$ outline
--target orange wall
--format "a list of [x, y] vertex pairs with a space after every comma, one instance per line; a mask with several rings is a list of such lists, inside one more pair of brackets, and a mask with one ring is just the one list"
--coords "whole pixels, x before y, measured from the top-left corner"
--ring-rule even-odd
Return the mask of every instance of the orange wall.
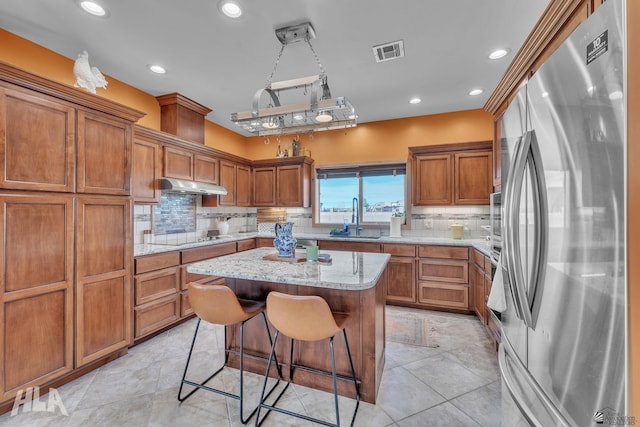
[[[0, 60], [57, 82], [73, 86], [75, 82], [73, 71], [74, 59], [70, 59], [0, 28]], [[146, 113], [146, 115], [137, 124], [160, 131], [160, 107], [154, 96], [124, 83], [106, 74], [108, 85], [106, 90], [98, 88], [97, 95], [128, 106]], [[206, 120], [205, 131], [205, 144], [214, 148], [240, 156], [246, 157], [246, 146], [244, 137]]]
[[[406, 160], [408, 153], [407, 147], [448, 143], [493, 140], [493, 123], [492, 116], [484, 110], [470, 110], [464, 111], [360, 124], [353, 129], [317, 132], [311, 140], [308, 134], [300, 134], [300, 146], [309, 148], [316, 165], [336, 165], [341, 164]], [[271, 158], [276, 156], [278, 141], [276, 137], [270, 137], [268, 143], [265, 137], [249, 137], [247, 141], [247, 154], [252, 160]], [[279, 138], [282, 149], [290, 144], [295, 135], [288, 135]]]

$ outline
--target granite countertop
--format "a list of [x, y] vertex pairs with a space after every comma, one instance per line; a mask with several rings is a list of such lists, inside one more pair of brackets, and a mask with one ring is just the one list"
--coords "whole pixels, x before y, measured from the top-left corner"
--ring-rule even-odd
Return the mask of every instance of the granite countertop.
[[263, 257], [278, 252], [273, 248], [258, 248], [191, 264], [187, 268], [187, 272], [241, 279], [345, 290], [363, 290], [371, 288], [377, 283], [385, 268], [390, 258], [390, 254], [361, 252], [321, 251], [320, 254], [329, 254], [333, 260], [329, 263], [315, 262], [297, 262], [264, 260]]
[[[404, 236], [400, 238], [384, 236], [375, 239], [364, 237], [334, 237], [326, 234], [308, 233], [293, 233], [298, 240], [329, 240], [380, 243], [411, 244], [450, 245], [451, 246], [471, 246], [478, 250], [487, 256], [490, 256], [490, 249], [489, 242], [484, 239], [459, 239], [432, 237], [418, 237]], [[262, 238], [276, 238], [272, 233], [241, 233], [213, 240], [172, 245], [168, 244], [139, 244], [134, 246], [134, 256], [139, 256], [171, 251], [238, 241], [257, 237]]]

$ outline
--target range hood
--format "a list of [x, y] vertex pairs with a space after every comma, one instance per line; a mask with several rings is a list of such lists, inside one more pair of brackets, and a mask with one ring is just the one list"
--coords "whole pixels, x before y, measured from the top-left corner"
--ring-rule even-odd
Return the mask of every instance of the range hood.
[[163, 191], [175, 193], [199, 194], [210, 195], [227, 195], [227, 190], [222, 186], [205, 183], [179, 179], [163, 177], [161, 180], [161, 190]]

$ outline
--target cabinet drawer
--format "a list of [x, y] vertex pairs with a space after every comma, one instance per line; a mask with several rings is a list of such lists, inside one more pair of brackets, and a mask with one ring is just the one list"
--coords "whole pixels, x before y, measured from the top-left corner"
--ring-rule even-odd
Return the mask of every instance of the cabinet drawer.
[[274, 247], [273, 243], [274, 239], [275, 238], [256, 238], [256, 243], [257, 247]]
[[190, 315], [194, 313], [194, 312], [189, 303], [188, 295], [188, 291], [183, 291], [180, 295], [180, 318], [185, 317]]
[[166, 269], [150, 272], [135, 276], [134, 280], [135, 288], [135, 306], [140, 305], [154, 300], [160, 297], [174, 294], [178, 292], [179, 288], [179, 267], [171, 267]]
[[460, 285], [426, 282], [419, 282], [418, 287], [418, 303], [424, 304], [463, 309], [468, 309], [468, 287], [464, 285]]
[[180, 252], [176, 251], [144, 256], [135, 258], [135, 274], [139, 274], [161, 269], [167, 268], [172, 266], [176, 266], [180, 264]]
[[135, 320], [135, 338], [139, 338], [162, 328], [178, 320], [179, 316], [179, 294], [174, 294], [135, 308], [134, 312]]
[[419, 257], [430, 258], [458, 259], [468, 260], [469, 255], [468, 254], [469, 251], [467, 247], [457, 246], [419, 246]]
[[484, 255], [479, 251], [475, 249], [470, 249], [471, 257], [472, 261], [476, 264], [481, 268], [484, 268]]
[[182, 251], [182, 263], [185, 264], [221, 256], [234, 253], [236, 252], [236, 242], [228, 242], [230, 243], [218, 244], [204, 247], [185, 250]]
[[188, 284], [192, 282], [196, 282], [204, 284], [214, 284], [212, 283], [221, 284], [226, 283], [223, 277], [207, 275], [203, 274], [191, 273], [187, 271], [187, 266], [182, 266], [182, 271], [181, 290], [187, 290]]
[[247, 239], [249, 240], [245, 240], [237, 241], [237, 252], [245, 251], [248, 250], [256, 248], [256, 240], [254, 239]]
[[390, 254], [393, 256], [408, 257], [415, 257], [416, 253], [416, 245], [392, 244], [383, 244], [383, 252]]
[[443, 282], [464, 284], [468, 284], [468, 262], [464, 261], [436, 259], [419, 259], [418, 264], [418, 280], [429, 280]]
[[320, 249], [325, 250], [351, 251], [358, 252], [366, 252], [381, 253], [381, 246], [379, 243], [365, 242], [350, 242], [331, 240], [322, 240], [318, 242]]

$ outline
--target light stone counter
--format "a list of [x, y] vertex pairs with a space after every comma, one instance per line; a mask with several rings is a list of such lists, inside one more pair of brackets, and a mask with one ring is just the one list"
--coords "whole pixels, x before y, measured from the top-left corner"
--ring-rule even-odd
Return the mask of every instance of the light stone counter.
[[258, 248], [251, 250], [237, 253], [195, 263], [188, 266], [187, 271], [193, 273], [249, 280], [345, 290], [364, 290], [373, 287], [379, 280], [390, 258], [390, 254], [360, 252], [321, 251], [320, 254], [330, 254], [333, 261], [329, 263], [315, 262], [296, 262], [263, 260], [264, 255], [278, 253], [274, 248]]

